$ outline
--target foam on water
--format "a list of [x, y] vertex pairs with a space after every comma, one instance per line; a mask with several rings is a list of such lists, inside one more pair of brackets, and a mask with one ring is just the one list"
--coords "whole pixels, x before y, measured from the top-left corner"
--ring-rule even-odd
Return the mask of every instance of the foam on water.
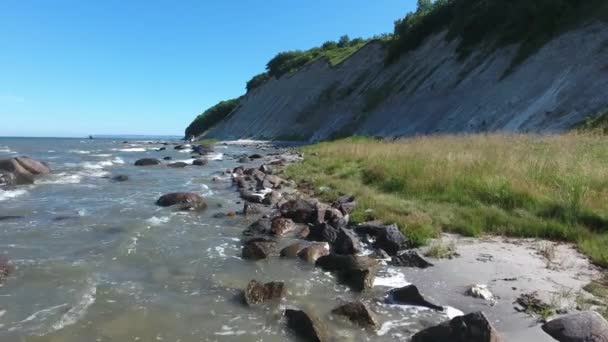
[[145, 221], [152, 226], [158, 226], [169, 222], [170, 218], [169, 216], [164, 216], [160, 217], [154, 216], [150, 218]]
[[27, 194], [27, 191], [22, 189], [19, 189], [15, 190], [0, 190], [0, 201], [3, 201], [21, 196]]
[[206, 154], [206, 158], [209, 160], [219, 160], [219, 161], [223, 160], [223, 155], [225, 154], [217, 152], [212, 152], [214, 153], [210, 153]]
[[89, 156], [94, 157], [110, 157], [113, 155], [111, 154], [92, 154]]
[[92, 151], [84, 150], [70, 150], [67, 152], [78, 154], [90, 154], [91, 152]]
[[411, 285], [405, 278], [405, 274], [395, 269], [390, 268], [386, 270], [385, 275], [375, 277], [374, 281], [373, 286], [383, 286], [387, 287], [396, 288]]
[[130, 148], [114, 149], [112, 149], [113, 151], [130, 152], [145, 152], [146, 150], [146, 148], [134, 147]]
[[55, 330], [59, 330], [65, 327], [73, 324], [79, 321], [85, 314], [88, 308], [95, 302], [95, 298], [97, 289], [97, 284], [89, 279], [88, 285], [78, 302], [59, 319], [52, 327]]

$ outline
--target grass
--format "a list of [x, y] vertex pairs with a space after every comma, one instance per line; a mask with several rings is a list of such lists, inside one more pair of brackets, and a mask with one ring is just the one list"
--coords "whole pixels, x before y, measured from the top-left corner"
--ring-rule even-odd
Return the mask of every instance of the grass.
[[423, 245], [431, 238], [437, 238], [442, 231], [454, 232], [467, 236], [491, 234], [519, 237], [534, 237], [575, 243], [582, 252], [599, 265], [608, 266], [608, 157], [608, 146], [599, 134], [574, 134], [541, 136], [533, 135], [511, 135], [427, 136], [391, 141], [357, 138], [322, 143], [303, 148], [306, 157], [303, 162], [288, 167], [284, 172], [295, 181], [306, 181], [318, 188], [322, 186], [327, 189], [320, 196], [328, 201], [342, 194], [354, 194], [360, 204], [351, 217], [357, 223], [369, 218], [366, 209], [372, 209], [375, 217], [389, 223], [396, 223], [415, 245]]
[[424, 254], [425, 256], [434, 258], [439, 259], [451, 259], [459, 255], [456, 250], [456, 246], [454, 241], [445, 242], [440, 240], [436, 241], [432, 242], [427, 250]]
[[203, 140], [194, 141], [193, 144], [197, 145], [201, 145], [207, 147], [209, 147], [215, 145], [220, 140], [214, 139], [201, 139]]

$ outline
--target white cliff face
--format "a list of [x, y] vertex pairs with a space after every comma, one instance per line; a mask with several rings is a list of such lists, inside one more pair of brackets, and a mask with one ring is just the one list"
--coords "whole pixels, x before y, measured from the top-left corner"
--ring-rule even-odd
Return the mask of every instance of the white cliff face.
[[478, 132], [485, 131], [563, 131], [608, 107], [608, 24], [595, 23], [564, 34], [550, 42], [503, 78], [517, 52], [517, 46], [506, 47], [485, 55], [480, 50], [459, 62], [456, 41], [447, 42], [442, 33], [427, 39], [421, 47], [404, 55], [396, 63], [384, 66], [385, 53], [380, 43], [370, 43], [340, 65], [332, 68], [324, 59], [314, 62], [294, 74], [271, 80], [244, 96], [240, 106], [226, 119], [208, 132], [206, 136], [222, 139], [252, 138], [259, 139], [319, 140], [338, 135], [408, 136], [417, 134]]

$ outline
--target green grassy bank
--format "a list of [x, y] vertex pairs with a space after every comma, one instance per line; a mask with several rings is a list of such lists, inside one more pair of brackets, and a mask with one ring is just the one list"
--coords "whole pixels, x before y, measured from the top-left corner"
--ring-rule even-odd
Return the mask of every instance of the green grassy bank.
[[592, 134], [571, 134], [550, 136], [493, 134], [495, 135], [430, 136], [391, 141], [383, 141], [364, 138], [353, 138], [304, 147], [305, 160], [286, 169], [286, 174], [297, 181], [311, 183], [320, 197], [328, 201], [341, 194], [354, 194], [359, 204], [352, 217], [356, 222], [376, 218], [389, 223], [396, 223], [415, 244], [423, 244], [443, 231], [454, 232], [469, 236], [489, 234], [523, 237], [536, 237], [575, 243], [579, 249], [599, 265], [608, 267], [608, 141], [604, 136]]

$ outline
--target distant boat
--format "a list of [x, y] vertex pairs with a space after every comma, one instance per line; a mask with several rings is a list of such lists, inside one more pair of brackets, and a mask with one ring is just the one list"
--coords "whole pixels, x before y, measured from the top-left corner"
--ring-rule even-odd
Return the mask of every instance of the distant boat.
[[91, 135], [89, 135], [89, 139], [91, 139], [92, 141], [93, 137], [92, 135]]

